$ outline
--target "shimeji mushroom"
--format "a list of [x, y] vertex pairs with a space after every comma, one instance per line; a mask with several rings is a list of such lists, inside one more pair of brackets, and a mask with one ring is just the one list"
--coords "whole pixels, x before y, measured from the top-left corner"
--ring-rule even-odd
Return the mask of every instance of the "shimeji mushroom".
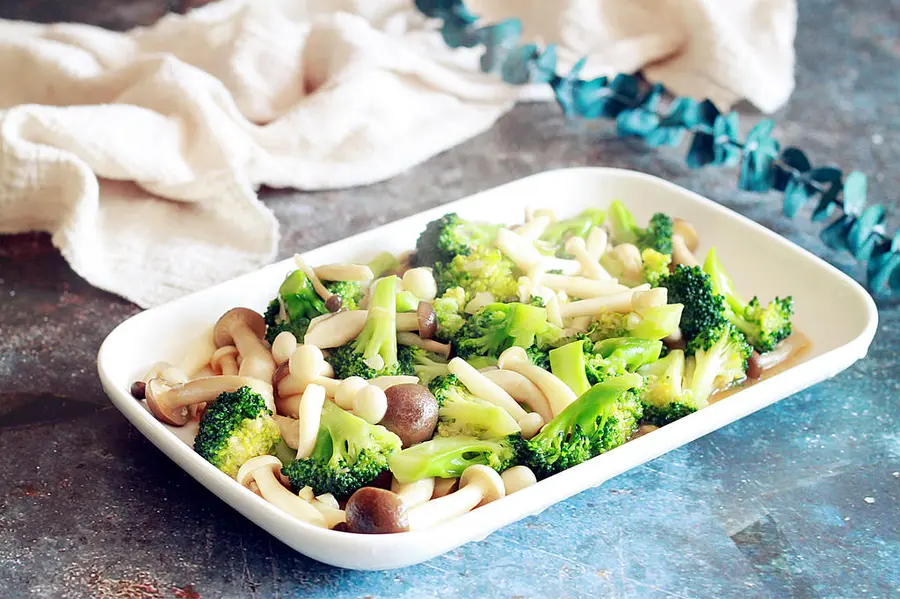
[[217, 350], [213, 337], [213, 329], [209, 328], [196, 339], [178, 365], [179, 369], [189, 377], [196, 377], [198, 373], [208, 365], [213, 354]]
[[420, 348], [443, 356], [448, 359], [451, 351], [451, 344], [442, 343], [432, 339], [424, 339], [415, 333], [407, 332], [399, 332], [397, 335], [397, 344]]
[[473, 297], [464, 307], [464, 312], [468, 314], [474, 314], [479, 311], [483, 307], [495, 302], [495, 298], [493, 294], [489, 292], [477, 292]]
[[326, 400], [325, 390], [322, 386], [315, 384], [309, 384], [306, 388], [301, 397], [298, 408], [298, 423], [299, 427], [296, 447], [297, 451], [296, 458], [301, 459], [308, 458], [313, 452], [318, 436], [322, 409]]
[[326, 520], [320, 512], [308, 502], [293, 494], [280, 483], [276, 475], [282, 468], [282, 462], [273, 456], [267, 455], [252, 458], [243, 464], [238, 473], [236, 479], [243, 486], [248, 487], [251, 482], [255, 483], [261, 496], [276, 507], [300, 520], [321, 528], [326, 528]]
[[505, 496], [505, 487], [499, 474], [491, 468], [483, 465], [474, 465], [466, 468], [459, 480], [459, 489], [455, 492], [441, 498], [432, 500], [409, 509], [406, 513], [408, 524], [410, 530], [420, 530], [429, 528], [457, 517], [470, 511], [481, 505], [489, 503]]
[[673, 222], [673, 235], [677, 235], [682, 238], [686, 247], [692, 252], [696, 251], [699, 244], [699, 238], [696, 230], [690, 222], [677, 218]]
[[421, 300], [429, 301], [434, 300], [437, 295], [437, 285], [431, 268], [423, 267], [417, 267], [407, 270], [402, 277], [402, 283], [404, 288]]
[[502, 352], [498, 360], [498, 367], [503, 370], [511, 370], [524, 376], [537, 386], [548, 400], [552, 414], [554, 417], [563, 411], [566, 407], [577, 399], [573, 391], [561, 380], [549, 372], [533, 364], [529, 359], [524, 349], [517, 347], [512, 347]]
[[388, 401], [385, 391], [375, 385], [368, 384], [357, 392], [353, 399], [353, 413], [371, 424], [378, 424], [384, 417], [388, 408]]
[[298, 419], [287, 416], [283, 416], [278, 414], [273, 414], [273, 418], [278, 426], [282, 438], [286, 445], [295, 450], [299, 447], [299, 436], [300, 424]]
[[568, 296], [582, 298], [591, 298], [601, 296], [607, 296], [629, 290], [626, 286], [619, 284], [616, 279], [597, 280], [585, 277], [544, 273], [537, 276], [531, 277], [532, 283], [545, 286], [555, 291], [564, 291]]
[[699, 262], [686, 244], [685, 240], [679, 235], [673, 233], [672, 240], [672, 256], [674, 263], [690, 267], [696, 266], [700, 266]]
[[497, 247], [510, 259], [515, 263], [518, 268], [524, 272], [529, 272], [542, 261], [543, 256], [536, 248], [531, 240], [516, 233], [506, 228], [502, 228], [497, 232], [496, 243]]
[[607, 311], [611, 312], [628, 313], [633, 311], [633, 298], [636, 292], [649, 290], [651, 286], [643, 284], [623, 292], [611, 295], [579, 300], [560, 305], [561, 316], [566, 319], [583, 316], [592, 316]]
[[640, 250], [636, 245], [628, 243], [624, 243], [616, 246], [612, 249], [612, 253], [618, 260], [622, 264], [624, 272], [624, 278], [627, 280], [635, 280], [640, 279], [643, 265], [643, 259]]
[[431, 392], [426, 387], [412, 383], [390, 386], [384, 390], [387, 402], [387, 409], [381, 420], [380, 424], [399, 437], [404, 448], [417, 444], [432, 438], [439, 417], [437, 401]]
[[571, 237], [566, 243], [565, 248], [568, 253], [575, 257], [581, 267], [581, 272], [584, 277], [595, 280], [602, 281], [606, 281], [612, 278], [608, 272], [600, 265], [599, 260], [588, 252], [585, 240], [579, 237]]
[[298, 253], [293, 256], [296, 265], [308, 278], [314, 289], [321, 299], [327, 302], [334, 294], [323, 285], [319, 277], [313, 268], [312, 269]]
[[419, 380], [417, 376], [407, 375], [396, 375], [394, 376], [386, 376], [376, 377], [368, 381], [369, 383], [378, 387], [384, 390], [397, 385], [414, 384], [418, 383]]
[[314, 268], [313, 271], [317, 278], [321, 280], [332, 281], [370, 281], [374, 279], [374, 275], [370, 267], [366, 265], [349, 263], [338, 263], [319, 266]]
[[345, 509], [348, 532], [367, 534], [388, 534], [409, 531], [406, 506], [400, 496], [390, 491], [374, 487], [362, 487], [351, 495], [346, 504]]
[[436, 478], [434, 484], [434, 490], [432, 496], [433, 499], [441, 498], [454, 492], [458, 488], [459, 478]]
[[448, 362], [448, 368], [471, 393], [477, 397], [494, 404], [502, 408], [515, 419], [521, 429], [522, 436], [527, 439], [535, 435], [544, 424], [544, 420], [538, 412], [527, 412], [517, 403], [513, 397], [502, 388], [461, 358], [457, 357]]
[[217, 347], [236, 345], [241, 358], [238, 374], [255, 378], [264, 381], [271, 381], [276, 365], [264, 341], [266, 326], [263, 317], [252, 310], [245, 308], [234, 308], [225, 313], [218, 321], [214, 330], [214, 340]]
[[516, 228], [514, 232], [520, 236], [531, 241], [538, 240], [552, 221], [551, 215], [544, 213], [538, 213], [536, 212], [531, 214], [531, 218], [527, 218], [526, 222], [522, 225]]
[[263, 397], [270, 409], [274, 412], [273, 390], [270, 384], [255, 378], [232, 375], [233, 376], [217, 376], [201, 378], [172, 386], [160, 378], [151, 379], [146, 385], [146, 399], [148, 408], [159, 421], [175, 426], [183, 426], [188, 421], [189, 415], [188, 407], [196, 404], [212, 402], [223, 393], [235, 391], [242, 387], [248, 387]]
[[298, 343], [296, 337], [290, 331], [283, 331], [277, 335], [273, 341], [271, 349], [272, 356], [275, 362], [279, 366], [289, 360], [298, 347]]
[[509, 495], [534, 484], [537, 482], [536, 476], [532, 470], [526, 466], [520, 465], [505, 470], [500, 476], [504, 484], [506, 495]]
[[648, 290], [635, 292], [632, 298], [632, 309], [639, 313], [650, 308], [661, 307], [667, 305], [667, 290], [664, 286]]
[[[364, 310], [346, 310], [339, 312], [317, 316], [311, 320], [304, 338], [304, 343], [324, 349], [340, 347], [356, 339], [364, 328], [368, 312]], [[421, 333], [418, 314], [414, 312], [396, 314], [397, 331], [416, 331]]]
[[597, 261], [603, 256], [606, 251], [608, 244], [608, 233], [600, 227], [592, 227], [589, 232], [586, 239], [586, 251], [590, 257]]
[[539, 387], [526, 377], [512, 370], [501, 370], [497, 368], [492, 368], [481, 371], [484, 376], [502, 388], [519, 403], [527, 405], [532, 411], [540, 414], [545, 423], [550, 421], [553, 417], [549, 402]]
[[238, 351], [236, 347], [232, 345], [226, 345], [215, 350], [210, 359], [210, 365], [216, 374], [227, 375], [234, 375], [238, 374], [238, 366], [237, 361]]
[[426, 502], [432, 498], [435, 486], [435, 478], [426, 478], [410, 483], [404, 484], [399, 482], [396, 478], [392, 478], [391, 487], [391, 491], [398, 495], [402, 499], [404, 504], [408, 509]]

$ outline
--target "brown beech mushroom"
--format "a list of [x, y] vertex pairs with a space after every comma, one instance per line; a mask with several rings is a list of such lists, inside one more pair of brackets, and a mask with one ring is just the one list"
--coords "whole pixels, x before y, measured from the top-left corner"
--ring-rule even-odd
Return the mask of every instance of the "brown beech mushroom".
[[397, 335], [398, 344], [403, 345], [420, 348], [443, 356], [448, 359], [451, 351], [450, 344], [441, 343], [435, 340], [422, 338], [421, 336], [408, 332], [399, 332]]
[[248, 486], [252, 481], [258, 487], [259, 493], [265, 500], [281, 510], [298, 519], [318, 527], [326, 528], [326, 521], [322, 514], [308, 502], [293, 494], [281, 484], [276, 475], [282, 469], [282, 463], [274, 456], [266, 455], [252, 458], [243, 464], [238, 473], [236, 479], [243, 486]]
[[676, 217], [673, 221], [673, 235], [678, 235], [684, 242], [685, 247], [692, 252], [696, 251], [699, 245], [699, 237], [696, 230], [690, 222]]
[[199, 371], [206, 367], [216, 349], [216, 346], [213, 339], [213, 329], [210, 328], [197, 338], [188, 350], [186, 354], [178, 364], [178, 368], [189, 377], [195, 377]]
[[232, 345], [227, 345], [217, 349], [212, 355], [210, 361], [210, 365], [216, 374], [227, 375], [234, 375], [238, 374], [238, 366], [237, 361], [238, 351], [236, 347]]
[[406, 506], [400, 496], [390, 491], [374, 487], [362, 487], [352, 494], [345, 506], [346, 521], [349, 532], [368, 534], [388, 534], [409, 531], [409, 525]]
[[384, 391], [387, 402], [387, 409], [379, 423], [399, 437], [404, 448], [428, 440], [433, 436], [438, 418], [438, 403], [427, 387], [415, 384], [401, 384], [389, 387]]
[[200, 378], [173, 386], [160, 378], [151, 379], [146, 386], [145, 394], [148, 408], [159, 421], [175, 426], [183, 426], [188, 421], [189, 415], [188, 407], [195, 404], [212, 402], [222, 393], [235, 391], [245, 385], [266, 399], [267, 404], [274, 412], [274, 403], [271, 384], [253, 378], [233, 375]]
[[526, 466], [520, 465], [505, 470], [500, 476], [504, 484], [506, 496], [523, 489], [536, 483], [537, 481], [536, 477], [532, 470]]
[[433, 337], [437, 330], [438, 325], [436, 313], [431, 303], [424, 301], [420, 301], [417, 307], [417, 320], [419, 336], [424, 339], [429, 339]]
[[216, 324], [214, 331], [214, 340], [217, 347], [235, 344], [242, 359], [239, 367], [238, 374], [255, 378], [265, 381], [270, 381], [276, 366], [267, 347], [264, 342], [266, 327], [263, 317], [252, 310], [245, 308], [234, 308], [225, 313]]
[[409, 530], [420, 530], [429, 528], [457, 517], [470, 511], [481, 505], [489, 503], [505, 496], [505, 487], [499, 474], [491, 468], [483, 465], [474, 465], [466, 468], [459, 480], [459, 490], [447, 496], [429, 501], [408, 510], [406, 514]]
[[457, 489], [459, 480], [458, 478], [435, 478], [434, 487], [432, 498], [435, 499], [443, 497], [452, 493]]

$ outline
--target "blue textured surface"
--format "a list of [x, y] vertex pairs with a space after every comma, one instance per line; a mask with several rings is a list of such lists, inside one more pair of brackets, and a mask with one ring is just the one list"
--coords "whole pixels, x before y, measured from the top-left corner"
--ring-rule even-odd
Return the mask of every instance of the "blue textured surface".
[[[724, 597], [887, 597], [900, 595], [900, 361], [900, 308], [881, 305], [881, 326], [869, 356], [842, 374], [498, 533], [418, 567], [383, 573], [344, 572], [303, 559], [249, 523], [176, 468], [111, 409], [96, 379], [93, 359], [102, 337], [137, 308], [89, 287], [72, 273], [43, 236], [0, 237], [0, 487], [0, 597], [190, 597], [186, 587], [203, 597], [389, 598]], [[658, 175], [722, 202], [835, 263], [858, 278], [866, 275], [849, 257], [826, 248], [808, 219], [784, 220], [779, 195], [762, 196], [735, 191], [733, 169], [690, 171], [683, 166], [684, 149], [655, 148], [616, 139], [610, 125], [585, 130], [565, 123], [556, 106], [519, 106], [491, 131], [386, 183], [361, 189], [315, 194], [279, 193], [266, 196], [283, 225], [282, 256], [319, 245], [528, 174], [561, 166], [604, 165], [633, 168]], [[822, 158], [870, 173], [870, 198], [889, 201], [900, 185], [900, 2], [881, 0], [801, 0], [798, 46], [798, 88], [789, 106], [776, 117], [778, 138]]]

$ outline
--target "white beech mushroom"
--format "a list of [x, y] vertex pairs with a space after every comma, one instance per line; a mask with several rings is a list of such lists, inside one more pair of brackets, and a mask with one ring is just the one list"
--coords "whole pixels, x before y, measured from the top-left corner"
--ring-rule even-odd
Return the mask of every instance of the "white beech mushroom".
[[560, 310], [560, 303], [558, 298], [554, 293], [546, 302], [547, 318], [548, 322], [558, 327], [562, 328], [564, 324]]
[[626, 286], [619, 284], [616, 279], [609, 279], [601, 281], [578, 276], [551, 274], [544, 273], [539, 280], [541, 284], [555, 291], [563, 291], [570, 297], [588, 298], [613, 295], [628, 290]]
[[283, 486], [276, 476], [276, 472], [280, 472], [282, 464], [278, 458], [268, 455], [251, 458], [241, 467], [236, 478], [242, 486], [248, 486], [252, 480], [257, 486], [260, 494], [265, 500], [283, 511], [300, 520], [321, 528], [326, 528], [326, 522], [322, 514], [306, 501], [295, 495]]
[[484, 307], [495, 302], [495, 298], [493, 294], [489, 292], [477, 292], [474, 296], [464, 307], [464, 312], [468, 314], [474, 314]]
[[289, 375], [279, 383], [279, 394], [291, 395], [303, 392], [307, 385], [314, 384], [322, 386], [329, 397], [333, 397], [342, 381], [320, 375], [325, 362], [323, 353], [318, 347], [308, 344], [298, 346], [289, 359]]
[[426, 478], [410, 483], [404, 484], [399, 482], [396, 478], [392, 478], [391, 487], [391, 491], [398, 495], [402, 500], [407, 509], [425, 503], [431, 499], [435, 488], [435, 478]]
[[282, 438], [289, 447], [295, 450], [298, 448], [300, 423], [297, 418], [287, 416], [283, 416], [279, 414], [274, 414], [273, 418], [278, 426]]
[[608, 233], [603, 229], [599, 227], [592, 227], [587, 236], [585, 245], [588, 255], [597, 261], [603, 256], [606, 251], [608, 244]]
[[217, 349], [210, 358], [210, 365], [216, 374], [227, 375], [236, 375], [238, 372], [238, 366], [237, 361], [238, 351], [236, 347], [232, 345], [226, 345]]
[[686, 248], [692, 252], [696, 251], [699, 244], [699, 237], [696, 230], [690, 222], [676, 217], [673, 221], [673, 235], [678, 235], [684, 242]]
[[550, 421], [553, 417], [549, 402], [540, 389], [526, 377], [511, 370], [502, 370], [496, 368], [488, 370], [483, 370], [481, 374], [502, 388], [519, 403], [527, 405], [531, 410], [540, 414], [545, 423]]
[[288, 361], [298, 347], [298, 343], [296, 338], [290, 331], [283, 331], [275, 337], [272, 344], [271, 353], [276, 365], [280, 365]]
[[529, 272], [532, 268], [540, 263], [543, 257], [534, 245], [532, 241], [506, 228], [502, 228], [497, 232], [496, 244], [503, 254], [511, 260], [524, 272]]
[[346, 515], [343, 509], [341, 510], [338, 502], [331, 493], [327, 493], [313, 497], [309, 502], [311, 505], [321, 513], [325, 520], [326, 527], [330, 529], [342, 522], [346, 522]]
[[593, 256], [588, 252], [585, 240], [579, 237], [571, 237], [566, 241], [565, 248], [568, 253], [574, 256], [581, 266], [581, 272], [584, 277], [595, 280], [602, 281], [606, 281], [612, 278], [610, 274], [601, 266], [598, 259]]
[[355, 415], [372, 424], [378, 424], [383, 419], [388, 408], [388, 401], [384, 390], [375, 385], [368, 384], [358, 391], [353, 398], [353, 406], [352, 410]]
[[274, 411], [273, 391], [270, 384], [254, 378], [234, 375], [230, 376], [217, 376], [201, 378], [171, 386], [164, 380], [160, 378], [151, 379], [146, 385], [146, 399], [148, 408], [159, 421], [175, 426], [183, 426], [187, 421], [189, 416], [188, 407], [195, 404], [212, 402], [222, 393], [235, 391], [245, 386], [262, 396], [266, 401], [267, 407]]
[[448, 368], [473, 395], [500, 407], [516, 420], [521, 430], [522, 436], [527, 439], [535, 435], [545, 422], [538, 412], [527, 412], [517, 403], [513, 397], [502, 388], [461, 358], [457, 357], [448, 362]]
[[374, 275], [370, 267], [362, 264], [346, 263], [338, 263], [319, 266], [314, 268], [313, 271], [318, 279], [329, 281], [370, 281], [374, 279]]
[[[303, 341], [307, 344], [324, 349], [339, 347], [356, 339], [364, 328], [368, 312], [364, 310], [345, 310], [339, 312], [320, 315], [311, 320]], [[396, 314], [397, 331], [419, 331], [419, 319], [417, 313], [413, 312]]]
[[531, 363], [524, 349], [517, 347], [512, 347], [502, 352], [498, 360], [498, 368], [505, 370], [511, 370], [523, 375], [537, 386], [548, 400], [551, 411], [554, 417], [560, 413], [577, 398], [572, 390], [561, 380], [551, 373]]
[[431, 269], [426, 267], [417, 267], [408, 270], [404, 273], [401, 280], [404, 288], [421, 300], [430, 301], [434, 300], [437, 295], [437, 285]]
[[466, 468], [459, 480], [459, 489], [455, 492], [441, 498], [432, 500], [409, 509], [406, 514], [410, 530], [420, 530], [429, 528], [457, 517], [470, 511], [481, 505], [489, 503], [505, 496], [505, 487], [499, 474], [491, 468], [483, 465], [474, 465]]
[[432, 497], [434, 499], [440, 498], [454, 492], [458, 486], [459, 478], [435, 478], [434, 491]]
[[397, 337], [397, 344], [420, 348], [443, 356], [448, 359], [451, 351], [451, 344], [442, 343], [432, 339], [424, 339], [414, 333], [408, 332], [398, 332]]
[[605, 311], [627, 313], [633, 311], [633, 297], [636, 292], [650, 290], [650, 285], [643, 284], [623, 292], [607, 296], [596, 297], [570, 302], [560, 306], [561, 315], [565, 319], [582, 316], [593, 316]]
[[612, 253], [619, 261], [622, 265], [624, 270], [624, 274], [623, 278], [630, 281], [640, 280], [643, 266], [643, 259], [640, 251], [634, 244], [624, 243], [616, 246], [612, 249]]
[[689, 267], [700, 266], [699, 262], [686, 244], [685, 240], [679, 235], [673, 233], [672, 240], [672, 246], [673, 248], [672, 257], [675, 263]]
[[632, 298], [632, 307], [634, 311], [639, 313], [650, 308], [666, 306], [667, 302], [667, 290], [664, 286], [648, 290], [635, 292]]
[[252, 310], [245, 308], [234, 308], [225, 313], [216, 323], [214, 331], [214, 340], [217, 347], [236, 345], [241, 358], [238, 374], [255, 378], [265, 381], [271, 381], [276, 365], [264, 340], [266, 325], [262, 316]]
[[359, 391], [371, 384], [360, 376], [353, 376], [342, 380], [334, 396], [334, 400], [337, 405], [343, 409], [348, 410], [352, 410], [355, 397]]
[[312, 453], [318, 437], [322, 409], [326, 399], [325, 390], [322, 386], [315, 384], [309, 384], [306, 388], [301, 397], [298, 408], [298, 418], [297, 459], [308, 458]]
[[552, 221], [550, 216], [546, 214], [542, 214], [534, 213], [531, 219], [527, 220], [524, 224], [516, 228], [515, 233], [524, 238], [533, 241], [538, 240]]
[[509, 495], [534, 484], [537, 482], [536, 476], [532, 470], [526, 466], [520, 465], [508, 469], [501, 473], [501, 478], [504, 484], [506, 495]]

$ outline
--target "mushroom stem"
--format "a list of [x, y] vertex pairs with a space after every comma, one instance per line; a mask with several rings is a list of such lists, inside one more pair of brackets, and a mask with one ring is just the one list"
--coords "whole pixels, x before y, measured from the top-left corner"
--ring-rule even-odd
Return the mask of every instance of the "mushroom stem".
[[393, 386], [407, 384], [417, 384], [419, 380], [417, 376], [401, 375], [395, 376], [385, 376], [373, 378], [368, 381], [371, 385], [375, 385], [383, 390], [386, 390]]
[[238, 367], [236, 358], [238, 353], [237, 347], [231, 345], [227, 345], [217, 349], [212, 355], [210, 360], [210, 364], [214, 372], [224, 375], [234, 375], [238, 374]]
[[496, 239], [496, 246], [523, 271], [528, 272], [536, 265], [541, 262], [543, 257], [531, 241], [506, 228], [501, 228], [498, 232]]
[[197, 338], [186, 354], [179, 363], [179, 368], [190, 377], [194, 377], [203, 368], [208, 364], [213, 354], [217, 349], [213, 339], [213, 330], [210, 328]]
[[619, 284], [617, 280], [610, 278], [599, 280], [577, 276], [550, 274], [545, 273], [540, 278], [540, 284], [557, 291], [564, 291], [568, 296], [582, 298], [591, 298], [601, 296], [608, 296], [629, 290], [626, 286]]
[[565, 248], [567, 252], [574, 256], [580, 265], [582, 274], [589, 279], [600, 281], [607, 281], [612, 278], [608, 272], [601, 266], [597, 258], [593, 257], [588, 251], [586, 245], [585, 240], [579, 237], [571, 237], [566, 243]]
[[468, 390], [476, 396], [502, 408], [518, 421], [528, 414], [504, 389], [489, 379], [461, 358], [457, 357], [448, 362], [448, 368], [451, 374], [455, 375]]
[[238, 376], [216, 376], [196, 379], [173, 386], [167, 385], [165, 381], [159, 378], [150, 379], [146, 388], [147, 406], [156, 418], [165, 423], [175, 426], [183, 426], [189, 418], [188, 406], [201, 403], [214, 401], [222, 393], [235, 391], [245, 386], [262, 396], [266, 400], [267, 406], [274, 411], [273, 391], [270, 384], [254, 378]]
[[538, 413], [545, 422], [549, 422], [553, 416], [549, 402], [539, 387], [524, 376], [512, 370], [493, 369], [483, 371], [482, 374], [487, 378], [502, 388], [519, 403], [527, 405], [531, 410]]
[[448, 359], [451, 349], [450, 344], [441, 343], [432, 339], [424, 339], [414, 333], [408, 332], [399, 332], [397, 335], [398, 344], [416, 347], [442, 355]]
[[296, 418], [274, 414], [273, 418], [278, 426], [282, 438], [289, 447], [296, 450], [298, 448], [300, 423]]
[[266, 381], [271, 379], [276, 366], [268, 348], [263, 342], [266, 326], [262, 316], [251, 310], [244, 308], [233, 308], [224, 314], [215, 325], [214, 334], [215, 344], [220, 347], [232, 344], [236, 346], [241, 358], [238, 374], [255, 378]]
[[488, 503], [504, 496], [505, 490], [502, 479], [493, 469], [482, 465], [475, 465], [467, 468], [463, 473], [459, 483], [460, 487], [458, 491], [444, 497], [426, 502], [408, 510], [407, 515], [410, 530], [419, 530], [428, 528], [459, 516], [474, 509], [484, 503]]
[[699, 244], [699, 238], [696, 230], [690, 222], [676, 217], [673, 221], [673, 235], [677, 235], [683, 239], [685, 245], [690, 252], [694, 252], [697, 248]]
[[515, 230], [515, 233], [524, 238], [531, 241], [539, 239], [551, 222], [551, 218], [547, 215], [543, 214], [534, 214], [532, 218]]
[[534, 484], [537, 482], [536, 477], [532, 470], [525, 466], [515, 466], [506, 470], [501, 474], [501, 478], [504, 484], [506, 495], [509, 495]]
[[432, 497], [434, 499], [443, 497], [452, 493], [456, 490], [459, 480], [458, 478], [436, 478], [434, 481], [434, 491]]
[[370, 281], [374, 279], [374, 274], [369, 266], [365, 265], [349, 263], [338, 263], [325, 265], [314, 268], [313, 271], [319, 280], [334, 281]]
[[324, 388], [315, 384], [308, 384], [300, 400], [298, 410], [298, 421], [299, 427], [297, 445], [297, 459], [308, 458], [312, 453], [318, 437], [322, 409], [326, 398]]
[[323, 300], [327, 301], [333, 294], [322, 283], [317, 274], [298, 253], [293, 256], [294, 261], [298, 268], [306, 274], [316, 292]]
[[498, 358], [498, 368], [505, 370], [511, 370], [524, 376], [537, 386], [548, 400], [552, 414], [554, 417], [563, 411], [566, 407], [577, 399], [573, 391], [561, 380], [549, 372], [531, 363], [523, 349], [519, 347], [511, 347], [503, 352]]
[[398, 495], [402, 500], [407, 509], [411, 508], [429, 501], [432, 497], [435, 486], [435, 478], [429, 478], [421, 479], [412, 483], [404, 484], [393, 478], [391, 485], [391, 491]]
[[633, 297], [636, 291], [645, 291], [650, 289], [650, 285], [644, 284], [623, 292], [612, 295], [574, 301], [560, 306], [561, 315], [565, 319], [581, 316], [592, 316], [605, 311], [613, 312], [626, 313], [633, 311]]
[[[321, 349], [335, 348], [346, 344], [358, 337], [364, 327], [368, 314], [367, 310], [346, 310], [339, 312], [326, 314], [318, 316], [311, 320], [303, 341], [306, 344], [315, 346]], [[419, 320], [416, 312], [398, 313], [396, 317], [398, 331], [406, 331], [415, 332], [419, 331]]]
[[675, 263], [689, 267], [700, 266], [699, 262], [686, 244], [685, 240], [679, 234], [673, 234], [672, 239], [672, 246], [673, 248], [672, 257]]
[[586, 239], [586, 251], [588, 255], [596, 261], [600, 259], [606, 251], [608, 244], [608, 235], [606, 231], [599, 227], [592, 227], [590, 230]]
[[322, 516], [325, 522], [325, 526], [329, 529], [333, 528], [338, 524], [342, 522], [346, 522], [346, 515], [345, 511], [335, 507], [316, 498], [314, 498], [309, 504], [318, 511]]
[[276, 507], [300, 520], [319, 527], [326, 527], [326, 520], [319, 511], [307, 502], [285, 488], [275, 476], [276, 470], [280, 471], [282, 464], [276, 457], [267, 455], [252, 458], [245, 463], [238, 472], [237, 481], [244, 486], [248, 486], [251, 481], [256, 483], [260, 495], [267, 501]]

